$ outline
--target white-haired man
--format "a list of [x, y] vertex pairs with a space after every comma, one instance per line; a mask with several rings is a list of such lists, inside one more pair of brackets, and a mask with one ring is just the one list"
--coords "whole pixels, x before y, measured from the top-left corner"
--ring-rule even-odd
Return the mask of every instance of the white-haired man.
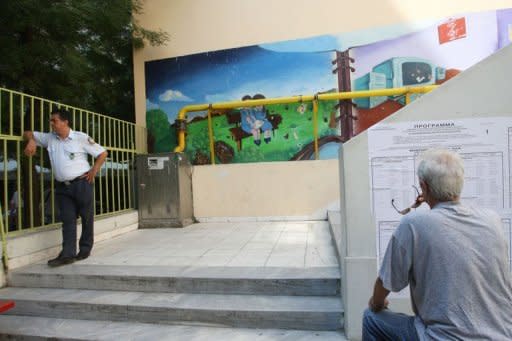
[[[507, 245], [499, 216], [490, 210], [465, 206], [459, 202], [464, 173], [462, 160], [456, 153], [445, 150], [429, 150], [422, 155], [417, 171], [422, 193], [420, 199], [428, 204], [432, 210], [412, 212], [403, 217], [387, 248], [368, 308], [363, 316], [363, 340], [512, 340], [512, 296]], [[414, 317], [389, 311], [387, 297], [390, 291], [396, 292], [409, 285]]]

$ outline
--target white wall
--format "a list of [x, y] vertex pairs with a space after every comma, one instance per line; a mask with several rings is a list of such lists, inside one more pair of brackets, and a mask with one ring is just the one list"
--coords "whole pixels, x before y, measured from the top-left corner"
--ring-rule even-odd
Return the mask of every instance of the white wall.
[[[344, 251], [342, 266], [346, 275], [342, 278], [345, 309], [346, 333], [350, 339], [360, 338], [362, 313], [372, 292], [373, 284], [377, 274], [375, 226], [371, 213], [367, 133], [363, 133], [343, 145], [340, 168], [341, 172], [341, 198], [351, 198], [341, 202], [341, 216], [342, 244], [338, 247]], [[487, 59], [464, 72], [434, 91], [426, 95], [384, 120], [386, 123], [406, 121], [446, 119], [492, 116], [512, 116], [512, 97], [510, 93], [510, 81], [512, 77], [512, 46], [508, 46]], [[408, 298], [391, 301], [390, 309], [406, 312], [410, 312]]]
[[297, 161], [201, 166], [195, 166], [193, 170], [193, 190], [194, 216], [200, 221], [303, 220], [323, 220], [327, 218], [327, 209], [335, 209], [339, 208], [338, 160], [318, 160], [316, 161]]

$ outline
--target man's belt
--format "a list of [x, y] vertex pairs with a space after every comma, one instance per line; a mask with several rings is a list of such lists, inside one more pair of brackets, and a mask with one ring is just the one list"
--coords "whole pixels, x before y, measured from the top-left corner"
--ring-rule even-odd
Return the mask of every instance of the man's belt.
[[61, 184], [68, 186], [77, 181], [81, 180], [86, 179], [83, 175], [80, 176], [75, 178], [71, 180], [63, 181], [57, 181]]

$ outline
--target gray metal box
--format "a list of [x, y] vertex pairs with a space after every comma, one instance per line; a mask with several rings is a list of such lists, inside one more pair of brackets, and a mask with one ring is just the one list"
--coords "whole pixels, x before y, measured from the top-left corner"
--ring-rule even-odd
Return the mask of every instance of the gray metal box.
[[192, 167], [187, 159], [185, 154], [177, 153], [162, 153], [160, 154], [138, 155], [137, 160], [139, 215], [139, 228], [145, 228], [168, 227], [184, 227], [194, 222], [193, 213], [192, 188]]

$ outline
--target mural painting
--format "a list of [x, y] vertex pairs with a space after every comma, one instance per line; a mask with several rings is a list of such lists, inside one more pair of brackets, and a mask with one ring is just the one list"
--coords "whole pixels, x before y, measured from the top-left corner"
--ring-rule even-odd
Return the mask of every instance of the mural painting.
[[[175, 120], [180, 109], [186, 105], [212, 103], [251, 99], [283, 97], [342, 91], [379, 89], [406, 86], [418, 86], [443, 83], [511, 42], [512, 29], [512, 9], [462, 15], [441, 20], [394, 26], [362, 31], [224, 50], [146, 62], [146, 101], [149, 150], [153, 152], [171, 151], [176, 145]], [[313, 159], [313, 110], [310, 102], [226, 110], [212, 113], [216, 162], [230, 163]], [[317, 116], [320, 151], [320, 158], [336, 158], [339, 143], [361, 132], [405, 105], [404, 97], [374, 97], [346, 102], [320, 102]], [[187, 119], [186, 154], [194, 164], [209, 164], [210, 158], [207, 118], [206, 112], [190, 112]]]
[[[350, 55], [353, 59], [355, 71], [352, 75], [354, 90], [366, 90], [407, 86], [440, 85], [500, 49], [511, 41], [510, 36], [504, 37], [508, 32], [508, 28], [512, 23], [512, 10], [495, 11], [471, 14], [443, 20], [428, 28], [393, 39], [356, 47], [350, 49]], [[353, 101], [358, 105], [354, 112], [358, 119], [354, 124], [354, 134], [359, 133], [404, 106], [405, 98], [372, 97]], [[411, 96], [413, 101], [418, 96]]]

